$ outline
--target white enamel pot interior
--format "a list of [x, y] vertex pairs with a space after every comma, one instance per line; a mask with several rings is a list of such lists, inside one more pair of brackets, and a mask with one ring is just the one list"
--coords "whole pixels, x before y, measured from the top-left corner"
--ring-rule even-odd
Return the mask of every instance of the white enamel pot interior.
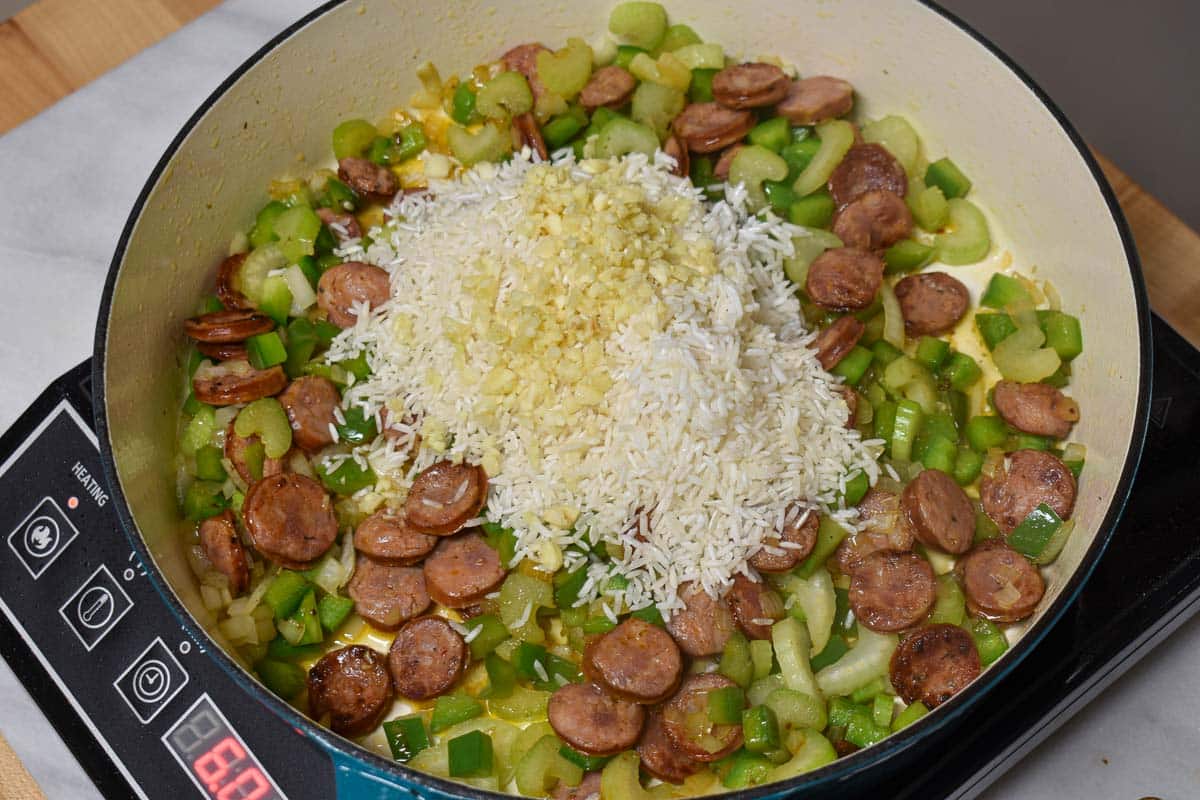
[[[1087, 444], [1087, 463], [1076, 508], [1077, 527], [1049, 577], [1046, 597], [1025, 638], [967, 690], [903, 733], [801, 779], [812, 782], [836, 781], [878, 759], [914, 747], [929, 732], [961, 715], [1035, 644], [1075, 595], [1100, 554], [1124, 502], [1140, 452], [1149, 384], [1149, 316], [1135, 252], [1116, 203], [1077, 134], [1034, 85], [990, 45], [937, 9], [913, 0], [697, 0], [668, 2], [668, 12], [737, 57], [778, 54], [806, 75], [831, 74], [850, 80], [857, 89], [857, 119], [900, 113], [915, 124], [931, 159], [949, 153], [974, 181], [973, 199], [987, 210], [997, 245], [987, 265], [955, 272], [977, 289], [977, 275], [1012, 261], [1023, 272], [1054, 282], [1068, 311], [1082, 318], [1086, 351], [1075, 361], [1071, 389], [1083, 412], [1073, 438]], [[574, 34], [590, 38], [605, 29], [610, 2], [471, 1], [442, 5], [380, 0], [358, 0], [328, 5], [288, 30], [233, 74], [191, 119], [159, 163], [131, 215], [112, 265], [96, 340], [97, 419], [119, 510], [136, 546], [157, 568], [151, 574], [194, 636], [217, 638], [181, 551], [172, 461], [179, 402], [183, 321], [210, 287], [233, 231], [248, 229], [273, 177], [302, 174], [331, 162], [329, 131], [343, 118], [376, 117], [406, 101], [417, 87], [415, 67], [432, 59], [445, 75], [460, 73], [518, 43], [537, 40], [556, 47]], [[267, 692], [218, 647], [207, 650], [270, 708], [375, 774], [461, 797], [483, 794], [388, 763], [313, 725]], [[785, 788], [782, 784], [747, 793], [764, 796]]]

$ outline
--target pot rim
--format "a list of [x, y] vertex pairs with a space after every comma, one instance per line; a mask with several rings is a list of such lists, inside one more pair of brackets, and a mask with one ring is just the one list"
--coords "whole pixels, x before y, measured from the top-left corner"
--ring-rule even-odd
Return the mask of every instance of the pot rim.
[[[1015, 75], [1050, 113], [1071, 142], [1094, 179], [1120, 237], [1130, 273], [1136, 310], [1140, 365], [1134, 424], [1130, 443], [1109, 508], [1090, 547], [1052, 605], [1020, 639], [1000, 669], [989, 670], [936, 711], [879, 743], [792, 779], [746, 790], [725, 792], [713, 797], [766, 798], [804, 787], [849, 780], [879, 762], [897, 757], [939, 730], [960, 720], [980, 699], [1010, 674], [1045, 636], [1075, 600], [1107, 546], [1127, 502], [1143, 450], [1147, 430], [1153, 360], [1150, 310], [1140, 260], [1129, 226], [1111, 188], [1086, 143], [1062, 111], [1031, 76], [998, 47], [962, 19], [932, 0], [914, 0], [962, 31]], [[235, 69], [197, 108], [168, 146], [147, 179], [121, 232], [101, 297], [92, 364], [95, 421], [103, 467], [121, 526], [147, 570], [150, 581], [196, 644], [211, 644], [205, 650], [242, 688], [299, 731], [319, 742], [332, 757], [370, 770], [446, 794], [473, 800], [491, 800], [512, 795], [483, 790], [416, 770], [377, 755], [315, 723], [255, 681], [248, 672], [211, 639], [170, 588], [138, 530], [116, 472], [106, 405], [105, 362], [111, 303], [120, 269], [133, 231], [154, 188], [186, 138], [205, 115], [245, 73], [301, 29], [349, 0], [330, 0], [283, 29]]]

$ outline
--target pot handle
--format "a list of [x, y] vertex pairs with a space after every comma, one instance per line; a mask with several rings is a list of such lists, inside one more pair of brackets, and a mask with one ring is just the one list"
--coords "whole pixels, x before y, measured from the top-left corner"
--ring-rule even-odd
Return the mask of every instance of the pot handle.
[[411, 789], [379, 774], [371, 773], [364, 764], [335, 750], [329, 753], [334, 765], [336, 797], [342, 800], [420, 800], [417, 794]]

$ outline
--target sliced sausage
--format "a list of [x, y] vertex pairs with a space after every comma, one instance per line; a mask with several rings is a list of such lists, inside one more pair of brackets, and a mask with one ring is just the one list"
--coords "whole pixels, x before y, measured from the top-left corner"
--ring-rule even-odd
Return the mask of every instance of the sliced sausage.
[[1076, 482], [1070, 470], [1060, 459], [1049, 453], [1035, 450], [1019, 450], [1008, 454], [1005, 465], [993, 475], [985, 474], [981, 480], [980, 493], [983, 510], [997, 525], [1006, 534], [1022, 522], [1029, 513], [1044, 502], [1062, 519], [1068, 519], [1073, 511], [1076, 495]]
[[250, 437], [241, 437], [236, 434], [235, 421], [231, 420], [226, 429], [224, 447], [224, 455], [229, 459], [239, 476], [248, 484], [264, 477], [282, 474], [285, 470], [285, 464], [284, 460], [264, 456], [262, 467], [262, 475], [257, 478], [251, 474], [245, 455], [246, 449], [253, 443], [259, 441], [259, 437], [255, 435]]
[[763, 543], [764, 547], [749, 558], [749, 565], [761, 572], [780, 573], [790, 571], [808, 556], [815, 547], [819, 525], [819, 518], [815, 511], [808, 511], [794, 504], [787, 510], [781, 536], [767, 538]]
[[539, 159], [544, 161], [548, 159], [548, 151], [538, 123], [532, 111], [513, 118], [512, 122], [516, 148], [528, 147], [537, 155]]
[[390, 199], [399, 191], [400, 185], [396, 175], [387, 168], [364, 158], [348, 157], [340, 160], [338, 164], [338, 178], [358, 195], [380, 202], [384, 202]]
[[662, 714], [665, 731], [672, 741], [691, 758], [703, 762], [716, 761], [740, 747], [743, 741], [743, 730], [741, 724], [715, 724], [708, 717], [708, 699], [711, 691], [736, 685], [732, 680], [718, 673], [703, 673], [687, 678], [675, 696], [662, 707]]
[[318, 281], [317, 296], [318, 304], [327, 314], [331, 322], [341, 328], [351, 328], [358, 320], [357, 307], [364, 302], [370, 310], [379, 306], [390, 298], [390, 285], [388, 273], [380, 267], [359, 262], [350, 261], [334, 266], [324, 272]]
[[963, 628], [950, 624], [932, 624], [923, 626], [904, 638], [894, 652], [890, 661], [890, 680], [899, 695], [906, 703], [921, 702], [931, 709], [947, 701], [980, 674], [981, 662], [972, 638]]
[[980, 544], [958, 562], [956, 569], [962, 580], [968, 609], [972, 613], [999, 622], [1016, 622], [1029, 616], [1034, 612], [1044, 593], [1045, 585], [1039, 570], [1024, 556], [999, 539], [991, 539]]
[[849, 596], [850, 605], [860, 623], [877, 632], [894, 632], [910, 628], [920, 623], [932, 608], [935, 601], [935, 580], [933, 570], [928, 561], [913, 553], [880, 550], [872, 553], [864, 558], [852, 575]]
[[560, 781], [555, 787], [550, 796], [554, 800], [600, 800], [602, 773], [597, 770], [584, 773], [582, 780], [577, 786], [571, 786]]
[[647, 704], [657, 703], [669, 697], [677, 688], [682, 673], [683, 663], [679, 648], [669, 634], [659, 626], [631, 617], [606, 634], [590, 643], [584, 651], [583, 670], [586, 677], [612, 694], [632, 702]]
[[858, 416], [858, 410], [859, 396], [857, 392], [853, 387], [846, 385], [841, 385], [837, 390], [842, 397], [847, 407], [848, 412], [845, 426], [848, 430], [856, 427]]
[[462, 608], [473, 604], [498, 587], [506, 577], [506, 570], [496, 550], [489, 546], [477, 532], [468, 532], [441, 540], [423, 564], [426, 585], [430, 594], [440, 605], [450, 608]]
[[825, 309], [841, 311], [864, 309], [872, 304], [881, 286], [884, 267], [883, 260], [873, 253], [855, 248], [843, 247], [827, 250], [817, 257], [810, 266], [805, 285], [805, 290], [813, 302]]
[[741, 140], [756, 123], [753, 112], [728, 109], [714, 102], [688, 104], [672, 123], [672, 129], [684, 142], [690, 151], [703, 154], [718, 151]]
[[969, 291], [961, 281], [943, 272], [925, 272], [904, 277], [894, 287], [895, 294], [899, 302], [907, 334], [912, 337], [942, 334], [952, 329], [966, 313], [970, 303]]
[[734, 621], [744, 634], [751, 639], [770, 640], [772, 625], [786, 615], [783, 601], [773, 589], [763, 582], [753, 580], [741, 573], [734, 576], [733, 585], [727, 591], [724, 598], [730, 609]]
[[403, 514], [384, 509], [373, 514], [356, 527], [353, 540], [356, 550], [377, 561], [399, 565], [409, 565], [419, 562], [429, 554], [438, 542], [438, 538], [410, 530]]
[[653, 776], [668, 783], [679, 784], [703, 768], [703, 763], [691, 757], [674, 742], [667, 733], [663, 721], [661, 711], [656, 710], [649, 713], [641, 738], [636, 748], [645, 770]]
[[728, 181], [731, 167], [733, 161], [736, 156], [746, 145], [738, 143], [730, 146], [723, 150], [717, 160], [714, 166], [714, 177], [721, 181]]
[[593, 683], [567, 684], [554, 692], [548, 703], [548, 720], [555, 732], [571, 747], [586, 754], [597, 756], [611, 755], [633, 747], [641, 734], [645, 713], [641, 705], [613, 697]]
[[197, 342], [196, 348], [203, 356], [220, 361], [248, 361], [247, 347], [242, 342], [228, 343]]
[[248, 361], [232, 360], [215, 364], [202, 364], [195, 373], [192, 380], [193, 391], [197, 400], [208, 405], [221, 406], [245, 403], [277, 394], [284, 389], [288, 381], [286, 374], [281, 366], [274, 366], [264, 370], [254, 369]]
[[925, 469], [905, 487], [901, 497], [901, 507], [915, 535], [923, 544], [954, 554], [964, 554], [972, 545], [975, 527], [975, 511], [970, 499], [952, 478], [940, 470]]
[[307, 569], [329, 550], [337, 536], [338, 525], [329, 496], [320, 484], [308, 477], [293, 472], [266, 477], [250, 486], [244, 498], [243, 518], [255, 548], [267, 559], [291, 569]]
[[469, 649], [464, 640], [444, 618], [427, 615], [408, 622], [395, 637], [388, 656], [388, 665], [398, 693], [411, 700], [426, 700], [443, 694], [450, 690], [469, 664]]
[[377, 627], [386, 630], [395, 630], [405, 622], [418, 616], [427, 610], [431, 603], [423, 572], [419, 567], [399, 566], [379, 562], [365, 556], [356, 557], [354, 573], [347, 587], [347, 594], [354, 600], [356, 613]]
[[860, 530], [844, 540], [835, 551], [834, 560], [842, 574], [853, 576], [866, 557], [879, 550], [904, 552], [912, 549], [914, 538], [911, 528], [901, 513], [899, 497], [895, 493], [872, 488], [858, 505], [860, 516]]
[[664, 143], [662, 148], [665, 154], [671, 157], [675, 160], [675, 165], [670, 172], [679, 177], [688, 177], [690, 173], [690, 159], [688, 150], [675, 135], [670, 135]]
[[791, 82], [785, 97], [776, 105], [776, 112], [787, 119], [794, 125], [809, 125], [848, 114], [853, 107], [854, 88], [851, 84], [841, 79], [828, 76], [815, 76]]
[[341, 242], [358, 239], [362, 237], [362, 229], [357, 219], [352, 213], [340, 212], [327, 208], [318, 208], [315, 213], [337, 238]]
[[865, 325], [853, 316], [847, 315], [838, 318], [819, 333], [812, 345], [816, 351], [818, 360], [824, 370], [831, 370], [855, 347], [865, 332]]
[[456, 532], [481, 511], [486, 501], [488, 481], [486, 471], [480, 466], [443, 460], [432, 465], [416, 476], [406, 500], [405, 511], [410, 527], [420, 532], [435, 535], [448, 535]]
[[615, 65], [609, 65], [595, 71], [580, 93], [579, 98], [580, 102], [589, 114], [597, 108], [602, 107], [616, 110], [629, 102], [638, 82], [627, 69]]
[[879, 144], [857, 144], [849, 150], [830, 176], [828, 186], [837, 207], [841, 209], [869, 192], [883, 190], [903, 198], [906, 193], [908, 182], [905, 170], [889, 151]]
[[502, 55], [500, 61], [506, 70], [517, 72], [521, 74], [527, 79], [535, 102], [546, 93], [546, 89], [538, 77], [537, 64], [537, 55], [542, 52], [549, 52], [548, 48], [539, 43], [526, 43], [513, 48]]
[[293, 442], [300, 448], [311, 453], [333, 443], [334, 439], [331, 429], [335, 422], [335, 411], [340, 404], [341, 398], [336, 386], [328, 379], [317, 376], [305, 376], [292, 381], [278, 398], [288, 417], [293, 433]]
[[727, 108], [742, 110], [774, 105], [786, 97], [792, 82], [781, 68], [775, 65], [761, 62], [752, 62], [727, 67], [713, 75], [711, 88], [714, 100]]
[[236, 527], [236, 521], [232, 511], [226, 510], [219, 515], [206, 519], [200, 523], [198, 532], [201, 547], [214, 568], [228, 579], [230, 593], [234, 596], [240, 595], [248, 588], [250, 581], [250, 573], [247, 557]]
[[231, 343], [242, 342], [253, 336], [269, 332], [275, 328], [275, 323], [270, 317], [253, 311], [243, 310], [221, 310], [207, 313], [184, 320], [184, 332], [195, 341], [213, 343]]
[[216, 277], [215, 288], [217, 296], [226, 309], [233, 310], [253, 310], [253, 305], [237, 287], [240, 282], [240, 270], [249, 253], [238, 253], [230, 256], [222, 261], [218, 268]]
[[330, 728], [335, 732], [348, 737], [360, 736], [373, 731], [391, 707], [394, 699], [394, 689], [384, 656], [373, 649], [363, 645], [350, 645], [328, 653], [316, 662], [309, 671], [307, 678], [309, 711], [312, 718], [319, 721], [328, 715]]
[[1026, 433], [1058, 439], [1068, 436], [1072, 426], [1080, 417], [1080, 410], [1076, 401], [1066, 396], [1057, 388], [1041, 383], [1018, 383], [1010, 381], [1000, 381], [993, 389], [993, 404], [1004, 421], [1013, 427]]
[[913, 226], [912, 214], [904, 200], [890, 191], [876, 190], [864, 194], [840, 210], [833, 221], [832, 232], [847, 246], [867, 250], [882, 250], [909, 236]]
[[727, 604], [722, 600], [712, 598], [699, 585], [689, 583], [680, 586], [679, 593], [684, 602], [684, 607], [675, 611], [666, 625], [669, 631], [684, 652], [694, 657], [702, 657], [721, 653], [735, 628], [735, 623]]

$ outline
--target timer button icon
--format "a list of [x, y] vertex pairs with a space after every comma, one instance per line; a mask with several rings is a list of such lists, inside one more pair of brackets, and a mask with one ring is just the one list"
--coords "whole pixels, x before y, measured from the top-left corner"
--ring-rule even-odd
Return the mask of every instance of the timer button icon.
[[152, 721], [179, 693], [189, 681], [189, 676], [175, 656], [160, 638], [156, 639], [128, 666], [114, 682], [114, 686], [141, 723], [146, 724]]
[[137, 699], [146, 704], [152, 704], [158, 702], [169, 691], [171, 682], [169, 669], [161, 662], [154, 659], [140, 665], [135, 672], [132, 681], [132, 689]]

